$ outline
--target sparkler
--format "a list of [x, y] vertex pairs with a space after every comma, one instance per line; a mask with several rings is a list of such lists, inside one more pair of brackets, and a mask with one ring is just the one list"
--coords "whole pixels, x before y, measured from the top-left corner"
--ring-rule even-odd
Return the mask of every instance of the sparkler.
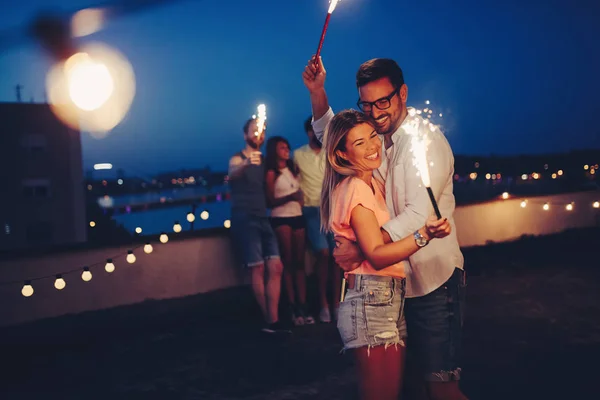
[[322, 48], [326, 32], [327, 31], [329, 22], [331, 15], [335, 9], [337, 4], [339, 0], [331, 0], [327, 15], [325, 21], [320, 39], [318, 47], [315, 58], [315, 65], [318, 65], [318, 62]]
[[411, 151], [413, 155], [413, 163], [418, 170], [418, 174], [421, 178], [423, 184], [426, 188], [428, 194], [438, 220], [442, 218], [434, 195], [432, 191], [430, 178], [429, 167], [427, 160], [427, 149], [430, 142], [428, 135], [429, 131], [434, 131], [438, 128], [429, 121], [416, 116], [417, 110], [410, 109], [408, 118], [409, 120], [404, 127], [405, 132], [411, 136]]
[[265, 104], [260, 104], [257, 108], [257, 115], [258, 113], [257, 122], [257, 131], [255, 132], [255, 136], [258, 137], [262, 134], [265, 128], [266, 116], [266, 108]]

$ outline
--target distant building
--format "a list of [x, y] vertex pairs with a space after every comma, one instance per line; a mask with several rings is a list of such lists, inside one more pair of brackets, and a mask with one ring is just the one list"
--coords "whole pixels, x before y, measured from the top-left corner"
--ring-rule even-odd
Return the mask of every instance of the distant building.
[[0, 199], [0, 251], [60, 245], [86, 241], [86, 222], [80, 133], [63, 125], [54, 115], [47, 104], [21, 103], [0, 103], [0, 184], [2, 188]]

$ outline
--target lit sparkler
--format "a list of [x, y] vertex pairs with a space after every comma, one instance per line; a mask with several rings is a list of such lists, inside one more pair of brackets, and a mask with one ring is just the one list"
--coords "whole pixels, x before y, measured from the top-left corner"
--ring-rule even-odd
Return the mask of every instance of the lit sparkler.
[[431, 188], [431, 184], [429, 168], [427, 157], [427, 149], [430, 142], [429, 136], [429, 131], [434, 131], [438, 128], [434, 124], [417, 116], [416, 109], [409, 109], [408, 122], [404, 124], [404, 131], [411, 136], [411, 151], [413, 155], [413, 163], [416, 167], [423, 184], [425, 186], [438, 220], [442, 218], [434, 195]]
[[339, 0], [331, 0], [327, 15], [325, 21], [320, 39], [318, 47], [315, 58], [315, 64], [318, 64], [318, 62], [322, 48], [326, 32], [327, 31], [329, 22], [331, 15], [335, 9]]
[[[265, 128], [266, 118], [266, 108], [265, 104], [260, 104], [257, 108], [257, 113], [258, 117], [256, 118], [257, 120], [257, 131], [255, 132], [255, 136], [258, 137], [262, 134]], [[255, 117], [253, 114], [253, 118]]]

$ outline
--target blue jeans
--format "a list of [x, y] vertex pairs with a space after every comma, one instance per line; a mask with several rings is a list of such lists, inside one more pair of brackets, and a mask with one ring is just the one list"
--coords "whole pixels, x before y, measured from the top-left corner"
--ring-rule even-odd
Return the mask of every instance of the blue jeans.
[[263, 264], [265, 260], [277, 258], [280, 258], [278, 244], [274, 233], [271, 227], [268, 217], [260, 217], [238, 212], [232, 212], [231, 219], [231, 228], [232, 244], [235, 252], [242, 264], [247, 267], [251, 267]]
[[305, 222], [306, 236], [313, 252], [317, 253], [323, 250], [332, 250], [335, 246], [332, 234], [327, 234], [321, 231], [320, 224], [321, 220], [320, 215], [320, 207], [303, 207], [303, 215]]
[[410, 337], [407, 349], [408, 357], [416, 363], [427, 380], [440, 382], [460, 380], [460, 365], [462, 330], [464, 315], [466, 282], [463, 270], [456, 268], [451, 277], [439, 288], [424, 296], [405, 299], [405, 314]]
[[337, 326], [344, 345], [344, 350], [365, 347], [399, 345], [404, 346], [406, 337], [406, 325], [403, 312], [406, 286], [406, 280], [402, 278], [396, 278], [384, 276], [366, 275], [355, 275], [354, 287], [348, 289], [344, 301], [340, 303]]

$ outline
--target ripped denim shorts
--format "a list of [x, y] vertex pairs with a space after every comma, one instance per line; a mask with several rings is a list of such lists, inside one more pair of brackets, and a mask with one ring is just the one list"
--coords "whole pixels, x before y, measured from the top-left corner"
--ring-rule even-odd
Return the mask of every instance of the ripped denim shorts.
[[406, 282], [404, 278], [370, 275], [354, 275], [352, 288], [350, 285], [342, 303], [340, 303], [337, 326], [344, 345], [344, 350], [365, 347], [399, 345], [404, 346], [407, 332], [404, 314], [404, 307], [406, 287]]

